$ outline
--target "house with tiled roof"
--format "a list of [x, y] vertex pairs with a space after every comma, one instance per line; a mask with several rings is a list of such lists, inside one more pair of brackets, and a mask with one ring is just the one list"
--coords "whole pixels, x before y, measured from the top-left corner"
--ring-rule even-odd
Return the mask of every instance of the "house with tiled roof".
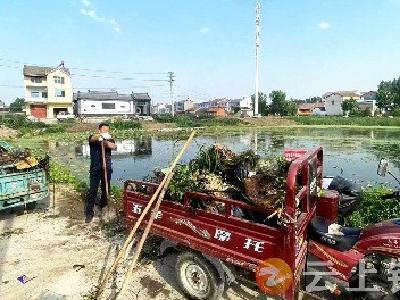
[[84, 117], [115, 116], [150, 116], [151, 112], [151, 99], [148, 93], [141, 93], [121, 94], [116, 91], [103, 92], [101, 91], [90, 91], [84, 92], [79, 91], [74, 93], [75, 113], [77, 116]]
[[344, 91], [330, 92], [326, 93], [322, 96], [323, 100], [325, 103], [325, 107], [326, 115], [330, 116], [339, 115], [339, 116], [343, 115], [342, 105], [343, 101], [353, 99], [357, 101], [363, 100], [363, 93], [358, 92], [360, 91], [354, 90], [356, 91]]
[[299, 105], [297, 114], [300, 116], [316, 115], [320, 115], [325, 114], [325, 102], [315, 102], [313, 103], [304, 103]]
[[71, 80], [71, 75], [69, 69], [64, 66], [64, 62], [63, 61], [56, 67], [49, 67], [25, 65], [23, 69], [25, 100], [25, 112], [27, 116], [31, 116], [40, 119], [48, 119], [55, 118], [61, 112], [72, 114], [73, 112], [73, 96]]

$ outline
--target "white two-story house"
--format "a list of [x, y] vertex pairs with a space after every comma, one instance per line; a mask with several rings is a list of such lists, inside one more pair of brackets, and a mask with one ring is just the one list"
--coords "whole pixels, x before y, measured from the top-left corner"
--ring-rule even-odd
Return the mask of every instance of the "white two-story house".
[[357, 91], [339, 91], [337, 92], [329, 92], [324, 94], [322, 98], [325, 103], [325, 107], [326, 115], [329, 116], [341, 116], [343, 115], [343, 111], [342, 106], [343, 101], [353, 99], [357, 101], [361, 100], [363, 99], [362, 94]]

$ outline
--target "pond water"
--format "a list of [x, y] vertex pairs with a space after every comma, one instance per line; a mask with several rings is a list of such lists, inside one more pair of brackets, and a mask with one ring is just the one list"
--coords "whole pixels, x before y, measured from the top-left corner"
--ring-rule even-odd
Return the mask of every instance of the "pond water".
[[[324, 147], [324, 174], [330, 176], [340, 175], [364, 186], [368, 184], [386, 184], [398, 189], [398, 184], [388, 175], [382, 178], [376, 174], [377, 165], [381, 157], [389, 159], [392, 173], [400, 178], [400, 130], [389, 129], [335, 128], [287, 128], [282, 129], [259, 131], [254, 130], [238, 133], [225, 133], [197, 136], [183, 158], [183, 162], [187, 162], [195, 156], [200, 148], [209, 146], [216, 143], [223, 144], [237, 152], [253, 149], [261, 156], [272, 154], [282, 154], [285, 148], [309, 148], [320, 146]], [[142, 179], [157, 167], [166, 167], [175, 157], [180, 150], [185, 141], [177, 141], [172, 138], [152, 136], [124, 141], [118, 141], [119, 151], [113, 155], [113, 183], [119, 183], [123, 180], [132, 179]], [[78, 176], [88, 177], [89, 160], [87, 144], [52, 143], [48, 145], [51, 155], [57, 157], [61, 163], [69, 165]]]

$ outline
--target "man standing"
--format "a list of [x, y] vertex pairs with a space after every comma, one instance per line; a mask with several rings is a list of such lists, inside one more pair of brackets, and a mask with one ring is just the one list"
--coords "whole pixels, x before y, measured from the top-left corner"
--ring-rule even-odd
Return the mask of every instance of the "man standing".
[[[110, 187], [110, 182], [112, 170], [111, 159], [111, 151], [116, 149], [117, 147], [109, 132], [111, 127], [106, 123], [101, 123], [98, 127], [98, 133], [89, 136], [90, 155], [91, 162], [90, 165], [90, 186], [89, 199], [87, 199], [85, 210], [85, 222], [90, 223], [94, 216], [94, 206], [97, 205], [100, 211], [107, 205], [107, 197], [108, 191], [106, 190], [106, 186]], [[97, 198], [97, 194], [100, 182], [102, 191], [100, 201]], [[104, 159], [105, 161], [105, 169], [104, 166]], [[105, 156], [103, 159], [103, 152]]]

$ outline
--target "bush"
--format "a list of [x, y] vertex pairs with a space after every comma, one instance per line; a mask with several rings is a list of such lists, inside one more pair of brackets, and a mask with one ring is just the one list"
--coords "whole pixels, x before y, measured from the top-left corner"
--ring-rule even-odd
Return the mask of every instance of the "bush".
[[393, 191], [383, 186], [366, 189], [362, 192], [362, 196], [361, 201], [360, 208], [351, 215], [350, 218], [351, 225], [357, 227], [364, 227], [370, 224], [378, 223], [388, 219], [397, 218], [400, 214], [400, 206], [397, 200], [382, 200], [380, 197]]
[[22, 133], [26, 133], [39, 129], [46, 133], [64, 133], [67, 127], [73, 124], [70, 122], [66, 122], [61, 124], [51, 125], [46, 124], [42, 122], [33, 122], [29, 120], [24, 116], [18, 115], [8, 115], [0, 119], [0, 124], [4, 124], [8, 127], [18, 130]]
[[393, 108], [392, 115], [395, 117], [400, 117], [400, 108], [395, 108], [394, 110]]
[[66, 130], [65, 126], [61, 125], [53, 125], [51, 126], [46, 126], [43, 131], [43, 132], [50, 133], [65, 133]]
[[28, 120], [27, 120], [25, 116], [17, 115], [6, 115], [0, 119], [0, 122], [8, 127], [15, 129], [28, 128], [34, 129], [37, 128], [41, 128], [46, 127], [46, 124], [45, 124], [41, 122], [32, 122]]
[[125, 120], [127, 121], [121, 120], [116, 120], [112, 125], [114, 129], [119, 130], [137, 129], [141, 129], [142, 128], [142, 124], [136, 121], [130, 120]]

